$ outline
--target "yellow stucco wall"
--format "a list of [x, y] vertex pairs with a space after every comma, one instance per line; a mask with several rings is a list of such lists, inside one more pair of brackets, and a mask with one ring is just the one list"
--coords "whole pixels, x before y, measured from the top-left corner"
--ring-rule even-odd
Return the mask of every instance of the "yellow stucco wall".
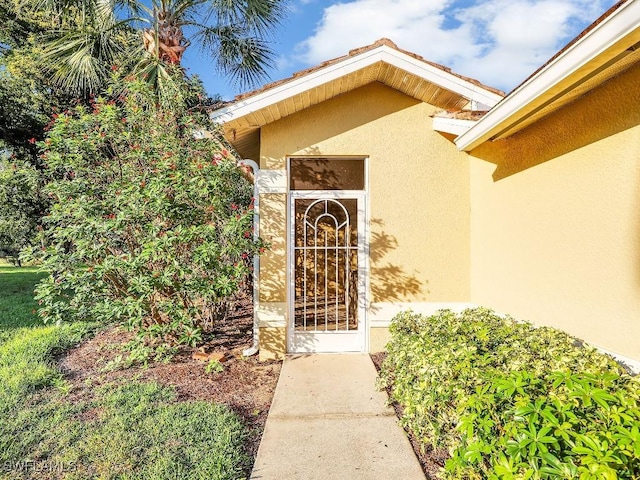
[[372, 353], [381, 352], [385, 351], [386, 344], [391, 340], [391, 335], [388, 328], [384, 327], [376, 327], [370, 329], [369, 347], [369, 351]]
[[258, 308], [257, 312], [259, 324], [260, 361], [282, 359], [286, 352], [286, 327], [287, 323], [286, 292], [286, 272], [287, 264], [286, 241], [286, 213], [287, 197], [286, 193], [268, 193], [260, 195], [260, 236], [269, 243], [269, 249], [260, 257], [260, 272], [258, 285]]
[[[287, 155], [353, 155], [369, 157], [369, 195], [371, 226], [371, 302], [411, 301], [422, 302], [449, 302], [468, 301], [470, 294], [469, 209], [469, 165], [465, 154], [458, 152], [451, 142], [432, 130], [430, 114], [438, 109], [375, 82], [263, 127], [261, 131], [261, 168], [285, 170]], [[261, 269], [261, 275], [279, 275], [280, 262], [272, 265], [263, 263], [270, 272]]]
[[286, 302], [286, 270], [287, 266], [286, 243], [286, 205], [287, 197], [286, 193], [260, 194], [260, 236], [269, 243], [269, 249], [260, 257], [259, 297], [260, 302]]
[[471, 153], [471, 301], [526, 320], [563, 329], [595, 345], [640, 360], [640, 107], [640, 65], [616, 78], [537, 124], [508, 139], [487, 143]]
[[260, 345], [259, 358], [260, 361], [277, 360], [284, 358], [286, 351], [286, 328], [282, 327], [260, 327], [259, 332]]

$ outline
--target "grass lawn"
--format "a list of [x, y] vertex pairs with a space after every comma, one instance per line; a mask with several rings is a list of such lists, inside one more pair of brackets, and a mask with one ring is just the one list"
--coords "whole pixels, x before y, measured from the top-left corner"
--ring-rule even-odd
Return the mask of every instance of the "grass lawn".
[[94, 331], [96, 326], [85, 323], [75, 323], [58, 327], [42, 325], [35, 314], [36, 305], [31, 296], [34, 284], [40, 276], [36, 269], [0, 266], [0, 478], [17, 479], [34, 478], [99, 479], [239, 479], [245, 476], [250, 459], [244, 449], [248, 431], [239, 418], [226, 407], [210, 402], [177, 402], [175, 390], [153, 383], [132, 381], [108, 384], [95, 389], [91, 399], [75, 400], [69, 384], [56, 367], [56, 355], [75, 345]]
[[41, 278], [42, 274], [38, 273], [36, 268], [28, 267], [11, 267], [0, 264], [0, 332], [6, 332], [16, 328], [30, 326], [39, 325], [40, 323], [33, 311], [37, 306], [33, 299], [33, 285]]

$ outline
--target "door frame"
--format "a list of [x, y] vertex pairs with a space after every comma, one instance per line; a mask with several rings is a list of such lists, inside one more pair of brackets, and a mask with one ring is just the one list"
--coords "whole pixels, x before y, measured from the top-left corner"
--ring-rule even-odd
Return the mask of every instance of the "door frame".
[[[369, 351], [369, 326], [368, 317], [370, 272], [369, 261], [369, 202], [367, 190], [288, 190], [287, 201], [287, 286], [286, 290], [287, 300], [287, 353], [337, 353], [358, 352], [363, 353]], [[347, 339], [354, 340], [354, 335], [349, 336], [341, 335], [348, 342], [341, 342], [337, 337], [333, 337], [336, 347], [327, 349], [320, 346], [316, 349], [313, 344], [307, 348], [296, 348], [294, 340], [295, 331], [294, 324], [295, 319], [294, 314], [294, 272], [295, 264], [294, 259], [295, 225], [293, 216], [295, 200], [300, 198], [317, 199], [339, 199], [356, 198], [358, 202], [358, 222], [362, 227], [358, 226], [358, 325], [357, 345], [352, 348]], [[321, 332], [310, 335], [316, 335], [320, 339], [326, 335], [340, 336], [342, 332], [333, 332], [327, 333]], [[365, 158], [365, 180], [368, 172], [367, 162]]]

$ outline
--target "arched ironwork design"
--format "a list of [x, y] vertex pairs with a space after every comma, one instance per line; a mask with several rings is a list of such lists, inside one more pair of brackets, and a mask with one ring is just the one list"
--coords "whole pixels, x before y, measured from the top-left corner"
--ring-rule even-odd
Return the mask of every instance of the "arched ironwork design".
[[296, 199], [295, 218], [294, 263], [294, 299], [295, 330], [313, 332], [352, 331], [358, 329], [357, 308], [358, 252], [356, 223], [353, 217], [357, 215], [357, 201], [353, 199], [341, 199], [323, 198], [321, 199]]

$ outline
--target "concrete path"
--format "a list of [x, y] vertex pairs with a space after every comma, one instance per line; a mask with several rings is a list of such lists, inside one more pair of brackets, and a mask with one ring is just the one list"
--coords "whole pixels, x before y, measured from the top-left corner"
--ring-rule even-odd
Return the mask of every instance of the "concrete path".
[[376, 370], [369, 356], [358, 354], [317, 354], [289, 356], [285, 359], [268, 416], [251, 479], [272, 480], [347, 480], [425, 480], [424, 476], [410, 444], [390, 407], [386, 407], [387, 394], [375, 389]]

